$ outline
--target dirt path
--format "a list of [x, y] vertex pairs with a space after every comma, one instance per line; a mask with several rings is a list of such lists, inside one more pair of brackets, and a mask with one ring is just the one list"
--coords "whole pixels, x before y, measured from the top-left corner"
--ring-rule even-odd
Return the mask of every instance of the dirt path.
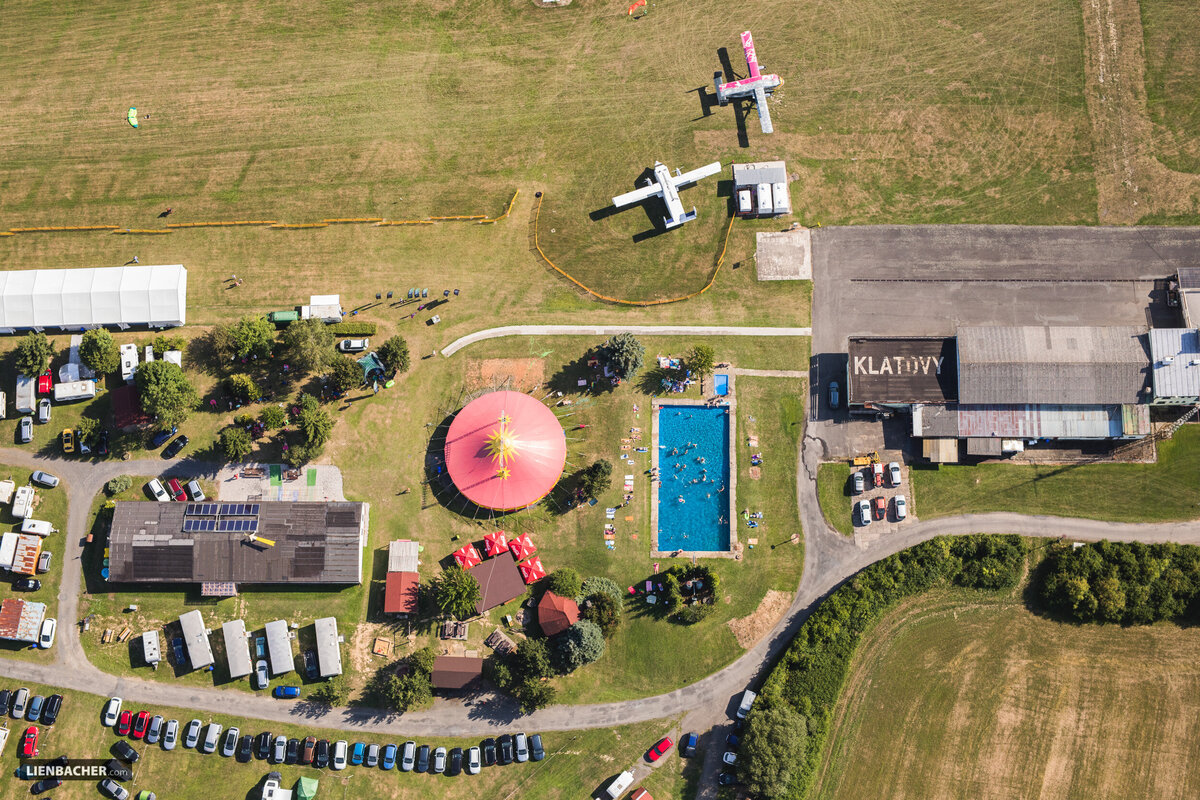
[[1155, 157], [1144, 82], [1145, 65], [1142, 28], [1138, 0], [1081, 0], [1086, 44], [1085, 57], [1085, 96], [1093, 128], [1094, 168], [1100, 224], [1131, 224], [1151, 213], [1175, 214], [1200, 212], [1200, 175], [1171, 171]]

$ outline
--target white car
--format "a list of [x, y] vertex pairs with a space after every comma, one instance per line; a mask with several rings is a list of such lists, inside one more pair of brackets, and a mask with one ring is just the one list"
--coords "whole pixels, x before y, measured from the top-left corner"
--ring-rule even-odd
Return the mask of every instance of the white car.
[[198, 719], [194, 719], [189, 722], [185, 731], [183, 743], [185, 748], [194, 748], [198, 746], [202, 722]]
[[240, 735], [240, 730], [236, 727], [231, 727], [226, 730], [220, 754], [224, 757], [229, 757], [233, 756], [237, 748], [238, 742]]
[[168, 751], [174, 750], [178, 742], [179, 724], [178, 720], [172, 719], [167, 721], [162, 741], [162, 747]]
[[119, 697], [112, 697], [107, 703], [103, 715], [103, 725], [110, 728], [116, 725], [119, 718], [123, 700]]
[[860, 520], [860, 524], [863, 526], [868, 526], [871, 522], [871, 511], [870, 504], [866, 499], [858, 501], [856, 505]]
[[163, 502], [170, 502], [171, 499], [165, 490], [161, 482], [156, 478], [151, 480], [145, 485], [156, 501]]
[[199, 484], [198, 481], [193, 479], [186, 484], [186, 489], [190, 497], [193, 502], [202, 502], [206, 500], [206, 497]]
[[526, 734], [524, 732], [515, 734], [514, 741], [515, 761], [519, 762], [526, 762], [529, 758], [528, 744]]
[[256, 663], [255, 679], [256, 681], [256, 688], [260, 690], [267, 688], [269, 681], [268, 661], [260, 658]]
[[332, 769], [337, 770], [342, 770], [346, 768], [347, 764], [348, 742], [345, 740], [339, 740], [334, 744], [332, 758]]
[[369, 338], [354, 338], [352, 339], [346, 339], [338, 343], [338, 350], [344, 353], [363, 352], [369, 347]]
[[48, 618], [43, 621], [40, 632], [38, 645], [42, 649], [48, 649], [53, 646], [57, 623], [55, 618]]
[[59, 484], [60, 480], [57, 476], [39, 470], [32, 473], [30, 480], [35, 483], [39, 484], [48, 488], [56, 488]]
[[433, 756], [432, 772], [440, 774], [444, 773], [446, 765], [447, 751], [445, 747], [439, 747], [435, 749]]
[[895, 515], [896, 520], [900, 521], [905, 519], [907, 515], [907, 503], [904, 495], [897, 495], [894, 501]]
[[898, 462], [890, 462], [887, 467], [891, 488], [899, 487], [902, 481], [901, 470], [900, 466]]
[[734, 751], [726, 751], [723, 755], [722, 760], [725, 764], [732, 765], [736, 764], [737, 755]]
[[853, 474], [853, 486], [854, 494], [861, 494], [865, 491], [866, 485], [866, 481], [865, 476], [861, 470], [856, 470]]
[[467, 774], [473, 775], [480, 773], [481, 763], [481, 752], [479, 746], [473, 746], [468, 749], [465, 767]]
[[273, 748], [271, 758], [272, 763], [277, 764], [283, 763], [286, 758], [287, 737], [281, 735], [276, 737], [273, 743]]
[[199, 752], [207, 754], [214, 752], [217, 746], [222, 729], [220, 724], [214, 722], [209, 723], [204, 740], [199, 747]]

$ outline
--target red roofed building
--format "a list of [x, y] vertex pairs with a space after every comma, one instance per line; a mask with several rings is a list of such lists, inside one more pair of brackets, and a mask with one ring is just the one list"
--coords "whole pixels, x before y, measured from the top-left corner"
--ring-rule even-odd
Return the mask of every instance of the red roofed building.
[[546, 591], [538, 604], [538, 620], [543, 633], [547, 636], [553, 636], [563, 632], [579, 621], [579, 610], [576, 601], [570, 598], [561, 597], [550, 591]]
[[389, 572], [386, 577], [383, 611], [387, 614], [415, 614], [417, 610], [417, 604], [419, 581], [419, 575], [415, 572]]

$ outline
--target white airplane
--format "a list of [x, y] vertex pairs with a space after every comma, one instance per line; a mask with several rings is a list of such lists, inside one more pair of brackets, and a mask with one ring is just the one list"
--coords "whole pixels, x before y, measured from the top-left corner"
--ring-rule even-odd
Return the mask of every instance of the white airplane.
[[723, 166], [717, 161], [685, 173], [680, 173], [678, 169], [673, 177], [669, 168], [660, 162], [656, 162], [653, 170], [656, 181], [650, 181], [646, 187], [613, 198], [612, 202], [615, 207], [619, 208], [640, 202], [652, 196], [662, 196], [669, 216], [664, 217], [665, 226], [669, 229], [696, 218], [697, 213], [695, 207], [689, 212], [685, 211], [679, 197], [678, 189], [720, 172]]

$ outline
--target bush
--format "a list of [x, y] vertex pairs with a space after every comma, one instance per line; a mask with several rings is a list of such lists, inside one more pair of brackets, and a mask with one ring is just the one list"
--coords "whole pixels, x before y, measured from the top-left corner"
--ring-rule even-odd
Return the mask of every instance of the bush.
[[253, 379], [248, 374], [238, 373], [228, 376], [224, 381], [224, 388], [231, 395], [246, 403], [256, 400], [261, 396], [259, 389]]
[[519, 642], [516, 650], [509, 659], [508, 664], [514, 681], [518, 683], [538, 680], [549, 677], [553, 674], [549, 650], [544, 639], [530, 639], [526, 638]]
[[706, 376], [713, 371], [715, 360], [715, 350], [710, 346], [701, 344], [694, 346], [684, 360], [685, 367], [699, 377]]
[[752, 796], [771, 798], [784, 796], [791, 784], [793, 773], [804, 750], [807, 730], [807, 720], [786, 703], [757, 702], [747, 715], [744, 741], [737, 763], [737, 772]]
[[592, 576], [583, 581], [582, 586], [582, 595], [587, 596], [599, 593], [607, 594], [619, 602], [623, 599], [623, 594], [618, 584], [613, 580], [609, 578], [601, 576]]
[[336, 336], [370, 336], [375, 334], [377, 329], [376, 323], [364, 322], [341, 322], [332, 324], [326, 326], [327, 330]]
[[256, 419], [251, 414], [247, 413], [238, 414], [234, 419], [234, 424], [240, 427], [244, 427], [252, 425]]
[[674, 619], [679, 622], [687, 625], [694, 624], [704, 619], [713, 614], [716, 610], [715, 604], [699, 602], [684, 607], [675, 614]]
[[630, 333], [622, 333], [612, 337], [599, 347], [599, 353], [610, 363], [619, 377], [624, 378], [632, 377], [643, 366], [645, 349], [641, 343]]
[[444, 613], [461, 619], [473, 616], [477, 613], [476, 606], [481, 597], [479, 582], [474, 577], [456, 565], [452, 565], [432, 580], [433, 597], [438, 608]]
[[253, 448], [253, 443], [248, 432], [239, 427], [230, 427], [221, 431], [219, 438], [220, 449], [229, 461], [240, 461], [250, 454]]
[[35, 377], [45, 371], [53, 354], [53, 348], [45, 333], [37, 332], [30, 332], [17, 343], [15, 358], [15, 365], [18, 372], [29, 377]]
[[673, 613], [677, 611], [682, 607], [683, 599], [679, 579], [673, 571], [668, 571], [663, 574], [663, 583], [664, 589], [662, 593], [662, 600], [663, 606], [668, 613]]
[[399, 335], [388, 338], [382, 345], [378, 347], [376, 353], [390, 372], [399, 373], [406, 372], [410, 366], [410, 354], [406, 341]]
[[331, 385], [341, 393], [362, 385], [363, 381], [363, 372], [361, 367], [351, 359], [336, 355], [329, 365], [327, 376]]
[[349, 687], [345, 675], [340, 675], [329, 678], [309, 694], [310, 699], [329, 706], [340, 706], [345, 704], [349, 696]]
[[621, 617], [621, 602], [606, 592], [597, 592], [586, 597], [579, 617], [597, 624], [605, 638], [610, 638], [620, 625]]
[[557, 638], [557, 653], [561, 667], [568, 672], [595, 661], [604, 654], [606, 647], [604, 638], [600, 629], [595, 623], [582, 619]]
[[119, 349], [110, 332], [102, 327], [83, 332], [79, 352], [80, 359], [84, 365], [101, 375], [116, 372], [120, 367], [120, 358]]
[[105, 492], [110, 496], [115, 496], [131, 488], [133, 484], [133, 478], [127, 475], [119, 475], [109, 480], [105, 485]]
[[173, 336], [158, 335], [153, 341], [152, 348], [156, 355], [161, 357], [165, 352], [173, 350], [182, 351], [186, 344], [186, 338], [177, 335]]
[[561, 597], [573, 599], [579, 597], [582, 591], [582, 583], [579, 575], [573, 568], [565, 567], [554, 571], [547, 578], [546, 588]]
[[269, 405], [263, 409], [259, 416], [259, 420], [267, 430], [274, 430], [284, 427], [287, 423], [287, 415], [283, 408], [276, 405]]

